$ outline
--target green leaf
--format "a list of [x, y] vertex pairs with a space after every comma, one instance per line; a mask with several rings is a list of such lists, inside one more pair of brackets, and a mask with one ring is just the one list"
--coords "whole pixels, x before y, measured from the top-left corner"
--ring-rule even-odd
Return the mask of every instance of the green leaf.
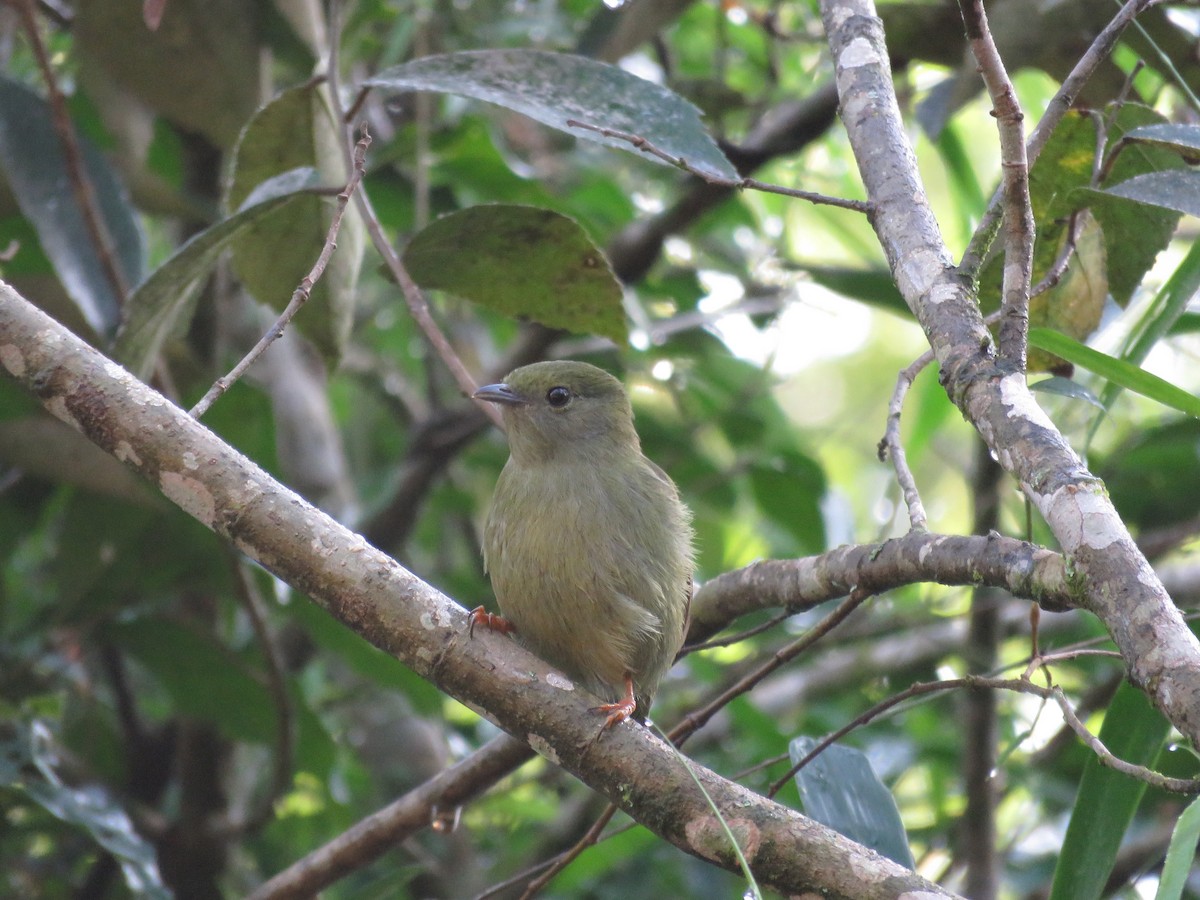
[[1200, 172], [1188, 170], [1172, 170], [1141, 174], [1105, 189], [1103, 193], [1149, 205], [1195, 216], [1200, 215]]
[[[815, 820], [911, 869], [915, 869], [915, 863], [893, 794], [878, 778], [865, 754], [855, 748], [832, 744], [796, 774], [795, 779], [805, 813]], [[799, 737], [789, 742], [789, 757], [794, 765], [806, 757], [819, 742], [810, 737]]]
[[809, 273], [815, 282], [841, 295], [911, 318], [911, 313], [889, 271], [885, 268], [867, 269], [797, 265], [796, 268]]
[[404, 260], [414, 280], [422, 286], [451, 292], [505, 315], [530, 318], [552, 328], [605, 336], [622, 345], [628, 338], [622, 303], [622, 291], [603, 254], [574, 220], [553, 211], [524, 206], [489, 205], [473, 207], [438, 219], [414, 237], [404, 252]]
[[508, 108], [572, 135], [640, 154], [631, 142], [570, 124], [575, 122], [641, 137], [671, 156], [682, 159], [701, 172], [718, 179], [737, 180], [739, 175], [702, 125], [699, 109], [673, 92], [614, 66], [578, 56], [531, 50], [485, 50], [427, 56], [380, 73], [365, 83], [393, 90], [418, 90], [463, 95]]
[[[226, 734], [236, 739], [270, 745], [276, 740], [276, 715], [274, 702], [263, 683], [232, 653], [205, 634], [163, 619], [142, 618], [108, 627], [104, 633], [116, 645], [126, 650], [155, 676], [169, 694], [179, 712], [215, 723]], [[296, 724], [296, 762], [301, 767], [320, 774], [328, 772], [334, 757], [333, 741], [314, 714], [293, 695]]]
[[[1050, 900], [1092, 900], [1100, 897], [1113, 866], [1120, 843], [1147, 787], [1146, 783], [1101, 765], [1093, 754], [1086, 763], [1071, 818], [1055, 870]], [[1106, 713], [1098, 739], [1117, 757], [1133, 764], [1150, 765], [1156, 758], [1169, 731], [1169, 723], [1153, 707], [1143, 693], [1128, 683], [1122, 683]]]
[[317, 177], [313, 168], [300, 168], [269, 179], [257, 187], [238, 212], [193, 236], [156, 270], [130, 295], [124, 311], [125, 320], [116, 338], [114, 357], [145, 381], [163, 344], [177, 330], [186, 326], [195, 300], [223, 250], [265, 216], [289, 205], [302, 196], [311, 196], [310, 188], [315, 186]]
[[1053, 376], [1042, 381], [1028, 385], [1031, 391], [1052, 394], [1082, 401], [1101, 409], [1105, 408], [1098, 397], [1086, 387], [1068, 378], [1057, 376]]
[[[106, 273], [94, 240], [85, 226], [48, 104], [23, 85], [0, 75], [0, 168], [23, 214], [31, 221], [44, 251], [72, 302], [95, 333], [108, 339], [115, 332], [119, 321], [119, 300]], [[104, 156], [83, 135], [77, 134], [85, 176], [91, 184], [95, 205], [111, 243], [111, 260], [129, 288], [143, 278], [145, 264], [142, 234], [125, 191]]]
[[1158, 890], [1154, 900], [1179, 900], [1182, 896], [1189, 875], [1195, 860], [1197, 844], [1200, 839], [1200, 798], [1195, 798], [1180, 816], [1173, 831], [1166, 857], [1162, 870]]
[[750, 483], [761, 511], [795, 538], [801, 553], [817, 553], [825, 550], [825, 535], [824, 522], [820, 504], [826, 489], [824, 473], [819, 464], [803, 454], [793, 451], [781, 453], [777, 457], [752, 465], [749, 470]]
[[1190, 151], [1200, 151], [1200, 127], [1173, 123], [1161, 123], [1134, 128], [1125, 134], [1126, 142], [1146, 143], [1176, 151], [1189, 160], [1196, 155]]
[[1200, 417], [1200, 399], [1133, 364], [1120, 360], [1084, 345], [1066, 336], [1045, 328], [1032, 328], [1029, 334], [1029, 345], [1048, 351], [1130, 390], [1194, 417]]
[[1182, 418], [1135, 433], [1112, 450], [1105, 459], [1097, 462], [1095, 471], [1103, 479], [1111, 497], [1123, 520], [1140, 528], [1162, 528], [1194, 518], [1196, 514], [1196, 497], [1200, 496], [1200, 419]]
[[[344, 186], [348, 177], [341, 147], [342, 131], [328, 106], [327, 86], [308, 83], [282, 92], [254, 115], [238, 142], [225, 204], [230, 208], [242, 207], [261, 183], [284, 172], [299, 168], [314, 167], [324, 185]], [[263, 303], [281, 312], [322, 251], [333, 212], [330, 200], [311, 195], [259, 219], [240, 235], [233, 253], [234, 268], [250, 292]], [[355, 288], [364, 248], [362, 222], [352, 203], [347, 209], [337, 239], [337, 249], [294, 322], [332, 365], [337, 363], [349, 337], [355, 305]]]
[[[0, 782], [23, 794], [55, 818], [86, 833], [119, 863], [127, 886], [134, 896], [160, 900], [168, 900], [173, 895], [163, 885], [157, 868], [156, 851], [138, 832], [120, 804], [106, 791], [97, 785], [75, 786], [64, 784], [57, 774], [58, 763], [46, 726], [36, 721], [28, 725], [19, 722], [13, 736], [0, 741]], [[21, 770], [35, 769], [42, 777], [22, 777]]]

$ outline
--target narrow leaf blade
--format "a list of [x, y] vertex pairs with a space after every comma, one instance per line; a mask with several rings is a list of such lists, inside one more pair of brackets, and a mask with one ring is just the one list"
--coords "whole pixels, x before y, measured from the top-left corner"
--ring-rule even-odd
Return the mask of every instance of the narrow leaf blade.
[[1194, 417], [1200, 417], [1200, 399], [1137, 366], [1105, 354], [1049, 329], [1035, 328], [1030, 330], [1029, 341], [1031, 345], [1050, 352], [1128, 389]]

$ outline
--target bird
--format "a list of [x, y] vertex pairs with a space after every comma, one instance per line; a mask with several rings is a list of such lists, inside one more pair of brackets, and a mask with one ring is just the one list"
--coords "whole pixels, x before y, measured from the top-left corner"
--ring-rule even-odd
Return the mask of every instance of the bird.
[[500, 383], [478, 387], [472, 397], [500, 406], [511, 454], [499, 477], [484, 528], [483, 556], [500, 611], [499, 617], [480, 607], [471, 613], [471, 623], [514, 635], [530, 650], [606, 701], [592, 710], [606, 714], [601, 732], [631, 717], [643, 723], [656, 690], [683, 644], [691, 596], [694, 552], [690, 513], [668, 475], [643, 455], [628, 396], [620, 380], [596, 366], [575, 361], [548, 361], [517, 368]]

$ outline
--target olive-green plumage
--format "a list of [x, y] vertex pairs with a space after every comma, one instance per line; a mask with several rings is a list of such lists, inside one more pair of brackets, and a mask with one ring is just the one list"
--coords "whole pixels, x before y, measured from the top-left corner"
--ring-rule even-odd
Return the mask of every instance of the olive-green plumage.
[[[515, 627], [518, 637], [535, 653], [610, 702], [621, 700], [631, 679], [637, 719], [645, 716], [657, 687], [682, 644], [691, 589], [692, 537], [688, 512], [670, 479], [642, 454], [628, 398], [621, 382], [602, 370], [579, 361], [542, 362], [514, 370], [503, 383], [479, 388], [474, 397], [500, 404], [512, 454], [499, 478], [484, 533], [484, 559], [503, 616]], [[610, 722], [624, 718], [631, 709], [610, 715]]]

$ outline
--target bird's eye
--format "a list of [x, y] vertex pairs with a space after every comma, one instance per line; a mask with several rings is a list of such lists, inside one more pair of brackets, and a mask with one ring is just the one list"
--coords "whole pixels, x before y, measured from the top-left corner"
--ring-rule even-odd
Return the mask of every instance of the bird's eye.
[[546, 399], [550, 406], [557, 409], [561, 409], [568, 405], [571, 399], [571, 393], [568, 388], [561, 386], [557, 386], [552, 388], [547, 392]]

